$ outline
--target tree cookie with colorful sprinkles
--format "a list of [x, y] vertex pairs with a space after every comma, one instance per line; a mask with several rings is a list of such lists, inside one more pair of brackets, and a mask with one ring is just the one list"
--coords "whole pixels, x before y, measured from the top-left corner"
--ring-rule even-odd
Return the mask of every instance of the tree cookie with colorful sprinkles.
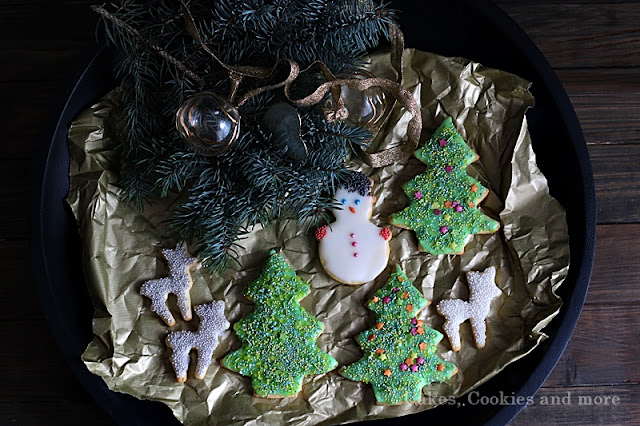
[[390, 216], [390, 223], [399, 227], [415, 230], [418, 239], [420, 250], [436, 255], [443, 254], [463, 254], [465, 246], [472, 235], [496, 232], [500, 226], [499, 222], [489, 218], [478, 210], [478, 205], [490, 192], [478, 181], [466, 173], [466, 167], [478, 159], [478, 155], [470, 149], [455, 128], [451, 118], [447, 118], [426, 144], [415, 152], [415, 156], [427, 166], [427, 170], [405, 184], [403, 189], [411, 201], [410, 205], [402, 211]]
[[299, 301], [309, 294], [310, 288], [308, 284], [299, 278], [282, 256], [272, 250], [267, 265], [256, 280], [249, 285], [245, 295], [255, 303], [255, 310], [234, 325], [234, 329], [243, 344], [240, 348], [224, 357], [221, 364], [225, 367], [251, 379], [255, 396], [270, 398], [282, 398], [294, 396], [300, 392], [303, 379], [307, 376], [327, 373], [337, 367], [337, 361], [318, 347], [316, 341], [325, 326], [301, 307]]
[[340, 374], [348, 379], [372, 384], [377, 405], [394, 405], [418, 402], [422, 399], [422, 388], [434, 382], [442, 382], [450, 379], [458, 371], [456, 366], [436, 356], [436, 346], [443, 337], [441, 333], [426, 326], [415, 316], [429, 303], [414, 286], [398, 265], [396, 270], [390, 277], [386, 285], [375, 293], [372, 299], [367, 302], [367, 307], [374, 312], [376, 320], [374, 327], [359, 334], [356, 340], [364, 353], [360, 360], [341, 369]]

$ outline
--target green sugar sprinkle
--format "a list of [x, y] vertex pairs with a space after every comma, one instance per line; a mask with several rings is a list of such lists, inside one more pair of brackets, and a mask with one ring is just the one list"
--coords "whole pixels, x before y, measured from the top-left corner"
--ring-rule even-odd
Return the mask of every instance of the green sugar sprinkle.
[[402, 211], [392, 215], [390, 221], [394, 225], [414, 230], [416, 232], [421, 250], [433, 254], [455, 254], [462, 253], [470, 235], [497, 231], [500, 223], [480, 213], [477, 207], [488, 191], [481, 183], [466, 173], [467, 166], [477, 159], [477, 155], [469, 148], [453, 125], [451, 118], [447, 118], [426, 144], [415, 152], [415, 156], [428, 166], [427, 170], [404, 185], [404, 191], [411, 201], [410, 205]]
[[364, 354], [360, 360], [341, 369], [340, 374], [349, 379], [372, 384], [376, 400], [380, 404], [394, 405], [406, 403], [419, 402], [422, 396], [422, 388], [434, 382], [442, 382], [451, 378], [458, 371], [456, 366], [436, 356], [436, 345], [444, 337], [441, 333], [426, 326], [416, 318], [417, 313], [429, 303], [414, 286], [398, 265], [384, 287], [377, 291], [366, 305], [375, 313], [376, 325], [358, 335], [357, 341]]
[[309, 285], [298, 277], [281, 255], [272, 250], [267, 265], [258, 278], [248, 286], [246, 296], [256, 303], [255, 310], [234, 325], [234, 329], [242, 343], [241, 348], [229, 354], [222, 360], [222, 364], [229, 369], [251, 378], [254, 391], [257, 395], [264, 397], [289, 397], [301, 392], [303, 378], [308, 375], [323, 374], [337, 367], [337, 361], [322, 351], [315, 342], [325, 326], [301, 307], [299, 303], [310, 291]]

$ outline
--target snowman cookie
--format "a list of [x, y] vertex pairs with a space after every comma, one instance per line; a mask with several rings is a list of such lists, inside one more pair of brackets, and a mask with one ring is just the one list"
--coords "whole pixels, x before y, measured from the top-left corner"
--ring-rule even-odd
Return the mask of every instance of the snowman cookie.
[[359, 172], [354, 172], [346, 186], [340, 187], [334, 196], [334, 201], [340, 204], [342, 208], [332, 210], [337, 220], [329, 225], [323, 226], [316, 231], [316, 237], [319, 241], [319, 256], [322, 264], [327, 273], [334, 279], [345, 284], [361, 284], [375, 279], [387, 266], [389, 254], [389, 241], [391, 237], [391, 232], [389, 228], [379, 228], [370, 222], [374, 199], [371, 192], [373, 183], [367, 176]]

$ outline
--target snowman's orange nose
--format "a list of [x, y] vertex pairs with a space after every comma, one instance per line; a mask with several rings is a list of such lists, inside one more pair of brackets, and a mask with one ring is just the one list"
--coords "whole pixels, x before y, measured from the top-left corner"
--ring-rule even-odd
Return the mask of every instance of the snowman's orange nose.
[[349, 209], [351, 212], [355, 214], [356, 212], [356, 210], [352, 207], [350, 205]]

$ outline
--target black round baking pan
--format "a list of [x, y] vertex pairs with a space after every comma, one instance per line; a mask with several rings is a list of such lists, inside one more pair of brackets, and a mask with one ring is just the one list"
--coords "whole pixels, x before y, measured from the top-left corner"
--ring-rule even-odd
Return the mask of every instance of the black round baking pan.
[[[549, 181], [551, 193], [566, 208], [570, 237], [571, 263], [568, 277], [558, 292], [565, 302], [560, 313], [544, 331], [551, 337], [528, 356], [511, 365], [478, 389], [479, 396], [508, 396], [507, 405], [472, 405], [465, 396], [455, 405], [446, 405], [411, 416], [411, 421], [437, 423], [456, 421], [471, 424], [503, 425], [509, 422], [524, 405], [526, 398], [534, 395], [552, 371], [570, 339], [580, 314], [589, 284], [594, 255], [596, 215], [594, 183], [586, 145], [575, 113], [561, 84], [542, 54], [518, 26], [501, 10], [488, 0], [461, 0], [454, 2], [434, 2], [395, 0], [391, 5], [401, 11], [400, 24], [405, 34], [407, 46], [448, 56], [460, 56], [472, 59], [485, 65], [514, 73], [531, 81], [537, 105], [527, 113], [538, 165]], [[41, 145], [34, 169], [33, 232], [33, 265], [39, 296], [59, 349], [84, 387], [116, 422], [123, 425], [178, 424], [170, 410], [161, 403], [138, 400], [130, 396], [110, 391], [102, 380], [88, 371], [79, 358], [91, 339], [92, 308], [80, 262], [81, 246], [74, 219], [65, 202], [69, 184], [67, 136], [70, 124], [75, 116], [115, 86], [113, 55], [102, 47], [93, 57], [80, 75], [75, 77], [55, 115], [55, 122]], [[376, 423], [393, 423], [393, 420], [383, 420]]]

